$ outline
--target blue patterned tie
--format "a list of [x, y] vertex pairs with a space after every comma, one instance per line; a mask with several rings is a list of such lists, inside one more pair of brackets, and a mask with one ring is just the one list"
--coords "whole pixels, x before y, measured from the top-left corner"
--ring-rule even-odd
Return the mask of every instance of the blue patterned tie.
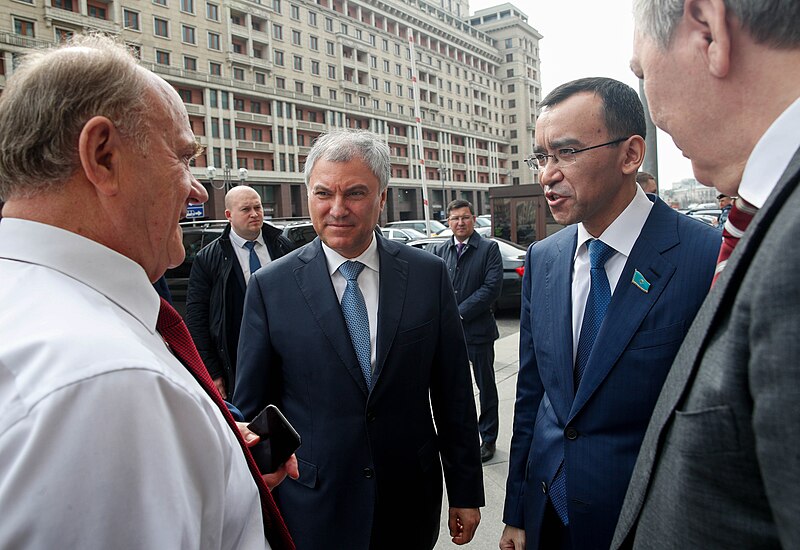
[[358, 285], [357, 278], [365, 266], [359, 262], [347, 261], [340, 265], [339, 270], [348, 282], [341, 300], [341, 306], [356, 355], [368, 388], [371, 388], [371, 354], [369, 320], [364, 298]]
[[576, 392], [584, 374], [593, 346], [611, 299], [611, 291], [604, 265], [614, 254], [615, 250], [600, 240], [594, 239], [588, 242], [590, 265], [591, 286], [586, 305], [576, 356], [574, 374], [574, 383]]
[[243, 244], [249, 251], [249, 267], [251, 275], [261, 267], [261, 264], [254, 247], [255, 247], [256, 243], [255, 241], [248, 241]]
[[[605, 264], [614, 254], [615, 250], [600, 240], [594, 239], [588, 242], [590, 265], [590, 273], [591, 285], [588, 297], [578, 344], [574, 374], [574, 383], [576, 392], [585, 371], [589, 356], [611, 299], [610, 285], [605, 270]], [[566, 477], [563, 458], [561, 463], [551, 484], [548, 493], [555, 510], [564, 525], [569, 525], [566, 489]]]
[[456, 245], [457, 249], [457, 256], [459, 259], [462, 254], [465, 246], [465, 243], [461, 242], [458, 242]]

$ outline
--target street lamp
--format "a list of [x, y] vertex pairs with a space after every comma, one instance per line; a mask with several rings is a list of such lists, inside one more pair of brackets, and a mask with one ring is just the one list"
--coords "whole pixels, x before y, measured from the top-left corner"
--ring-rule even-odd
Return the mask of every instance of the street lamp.
[[248, 174], [248, 170], [246, 168], [242, 167], [238, 169], [238, 176], [240, 181], [239, 185], [245, 185], [245, 183], [247, 179]]
[[213, 165], [209, 165], [206, 169], [206, 173], [212, 188], [219, 190], [224, 189], [224, 180], [221, 184], [221, 186], [217, 186], [215, 183], [215, 178], [217, 173], [217, 169]]
[[442, 208], [440, 216], [440, 220], [444, 221], [446, 213], [446, 207], [445, 188], [444, 181], [446, 177], [449, 177], [447, 168], [441, 167], [437, 169], [439, 174], [442, 188]]

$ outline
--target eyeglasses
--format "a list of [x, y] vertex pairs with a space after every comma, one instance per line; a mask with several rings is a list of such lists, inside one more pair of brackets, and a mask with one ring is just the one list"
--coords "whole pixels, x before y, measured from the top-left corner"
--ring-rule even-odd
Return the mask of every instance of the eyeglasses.
[[460, 222], [467, 222], [472, 220], [474, 216], [462, 216], [458, 217], [454, 216], [455, 217], [449, 217], [447, 221], [456, 223]]
[[554, 154], [536, 153], [523, 161], [528, 165], [530, 170], [534, 170], [537, 168], [544, 169], [552, 158], [560, 166], [568, 166], [575, 163], [577, 154], [586, 151], [620, 143], [630, 138], [631, 136], [618, 139], [601, 144], [580, 149], [568, 148], [564, 148], [557, 150]]

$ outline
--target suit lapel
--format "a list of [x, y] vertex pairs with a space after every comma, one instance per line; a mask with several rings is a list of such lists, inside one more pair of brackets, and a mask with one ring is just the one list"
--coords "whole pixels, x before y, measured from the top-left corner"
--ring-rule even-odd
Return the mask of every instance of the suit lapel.
[[[676, 268], [662, 256], [663, 252], [679, 244], [677, 221], [662, 201], [656, 200], [628, 259], [617, 284], [595, 344], [571, 410], [570, 417], [576, 414], [601, 384], [620, 357], [674, 274]], [[632, 283], [633, 274], [637, 269], [650, 284], [647, 294]]]
[[384, 368], [388, 353], [397, 332], [406, 298], [408, 277], [408, 263], [396, 257], [398, 251], [396, 247], [401, 246], [386, 240], [381, 237], [376, 237], [378, 241], [378, 247], [380, 264], [379, 302], [376, 353], [376, 359], [373, 388], [377, 385]]
[[[573, 259], [577, 237], [577, 228], [574, 226], [563, 230], [565, 237], [557, 241], [558, 253], [548, 259], [544, 269], [545, 273], [544, 287], [546, 308], [537, 314], [546, 318], [539, 318], [535, 326], [546, 328], [551, 327], [546, 336], [547, 349], [543, 350], [542, 356], [552, 355], [555, 369], [540, 369], [540, 376], [552, 378], [549, 381], [543, 378], [544, 387], [559, 418], [566, 419], [569, 410], [574, 398], [573, 369], [572, 349], [573, 345], [571, 314], [571, 286]], [[555, 396], [551, 388], [559, 388], [559, 393]]]
[[304, 263], [294, 270], [294, 276], [310, 310], [326, 338], [334, 349], [346, 370], [366, 395], [368, 390], [356, 356], [336, 294], [331, 281], [327, 263], [320, 240], [317, 239], [302, 249], [298, 257]]

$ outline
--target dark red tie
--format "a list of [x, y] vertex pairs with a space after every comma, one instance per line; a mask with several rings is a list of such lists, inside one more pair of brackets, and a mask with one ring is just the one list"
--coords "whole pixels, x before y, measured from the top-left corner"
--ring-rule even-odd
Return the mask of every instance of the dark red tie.
[[722, 235], [722, 242], [712, 285], [715, 284], [718, 278], [725, 267], [730, 256], [753, 218], [759, 209], [748, 203], [740, 197], [735, 199], [728, 217], [725, 223]]
[[251, 473], [259, 490], [261, 501], [265, 532], [270, 545], [275, 550], [293, 550], [295, 547], [285, 523], [235, 422], [211, 378], [199, 355], [184, 321], [175, 309], [162, 297], [156, 328], [173, 353], [186, 367], [219, 408], [223, 416], [231, 427], [242, 449]]

